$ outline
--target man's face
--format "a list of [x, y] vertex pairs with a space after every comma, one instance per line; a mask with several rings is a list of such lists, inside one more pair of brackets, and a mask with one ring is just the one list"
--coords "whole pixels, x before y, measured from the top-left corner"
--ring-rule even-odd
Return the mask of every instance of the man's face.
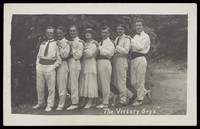
[[58, 40], [60, 40], [64, 38], [64, 33], [62, 29], [56, 29], [56, 36]]
[[119, 36], [123, 35], [125, 32], [124, 28], [122, 26], [118, 26], [117, 28], [117, 32]]
[[75, 38], [78, 34], [78, 32], [76, 28], [77, 27], [71, 27], [70, 30], [70, 34], [71, 38]]
[[104, 29], [106, 30], [101, 30], [101, 36], [103, 40], [107, 39], [108, 38], [110, 34], [108, 30], [109, 29]]
[[48, 40], [55, 38], [54, 37], [54, 30], [52, 29], [47, 29], [46, 32], [46, 36]]
[[143, 26], [142, 22], [136, 22], [136, 32], [139, 33], [143, 31]]

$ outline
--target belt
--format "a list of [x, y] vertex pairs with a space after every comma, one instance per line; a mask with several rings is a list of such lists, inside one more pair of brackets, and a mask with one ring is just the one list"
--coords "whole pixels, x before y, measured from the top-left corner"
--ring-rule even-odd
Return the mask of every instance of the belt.
[[62, 58], [62, 61], [68, 61], [69, 58], [68, 57], [66, 58]]
[[40, 59], [39, 63], [43, 65], [53, 65], [56, 61], [57, 60], [45, 59]]
[[67, 58], [68, 60], [74, 57], [73, 56], [73, 55], [70, 54]]
[[138, 57], [145, 56], [145, 54], [136, 52], [131, 52], [131, 59], [134, 59]]
[[97, 60], [109, 60], [111, 59], [107, 57], [99, 54], [97, 57]]

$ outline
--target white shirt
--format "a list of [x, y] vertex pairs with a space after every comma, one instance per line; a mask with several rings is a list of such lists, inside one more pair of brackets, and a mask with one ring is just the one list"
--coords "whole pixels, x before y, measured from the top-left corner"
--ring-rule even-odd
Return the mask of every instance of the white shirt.
[[131, 50], [132, 52], [136, 52], [145, 54], [148, 53], [148, 52], [150, 48], [150, 39], [148, 35], [143, 31], [139, 34], [141, 35], [138, 34], [137, 33], [131, 41]]
[[72, 49], [71, 53], [73, 56], [75, 60], [76, 60], [80, 59], [83, 53], [84, 48], [83, 43], [83, 41], [79, 39], [78, 35], [77, 37], [74, 38], [72, 42], [71, 40], [72, 44]]
[[[124, 33], [123, 35], [119, 37], [119, 35], [115, 40], [115, 46], [116, 44], [115, 52], [115, 56], [120, 55], [124, 55], [125, 57], [128, 53], [130, 48], [130, 40]], [[117, 46], [117, 41], [119, 38], [119, 43]]]
[[56, 41], [61, 43], [60, 44], [61, 47], [59, 47], [59, 53], [62, 58], [67, 58], [69, 54], [70, 50], [69, 44], [67, 42], [69, 41], [64, 38], [63, 39]]
[[[37, 67], [37, 70], [50, 71], [55, 68], [59, 66], [62, 62], [61, 58], [58, 51], [58, 46], [56, 44], [56, 40], [55, 42], [53, 38], [52, 40], [49, 40], [40, 45], [39, 51], [37, 57], [36, 63]], [[56, 60], [57, 61], [53, 64], [55, 65], [41, 65], [39, 62], [39, 61], [41, 58], [44, 59]], [[49, 42], [50, 42], [49, 45], [48, 53], [47, 56], [44, 56], [44, 54], [46, 47], [48, 43]]]
[[103, 40], [102, 46], [100, 45], [98, 49], [99, 49], [100, 53], [100, 55], [107, 56], [105, 57], [111, 58], [114, 54], [114, 49], [115, 49], [114, 45], [110, 39], [109, 36], [107, 39]]

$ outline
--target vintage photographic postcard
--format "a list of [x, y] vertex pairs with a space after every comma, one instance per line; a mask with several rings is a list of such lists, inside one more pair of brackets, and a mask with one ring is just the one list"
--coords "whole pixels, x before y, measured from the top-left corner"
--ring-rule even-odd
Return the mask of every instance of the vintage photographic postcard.
[[33, 126], [54, 125], [58, 126], [81, 125], [193, 125], [197, 125], [197, 89], [196, 85], [197, 38], [197, 5], [193, 3], [183, 4], [164, 4], [114, 3], [98, 4], [94, 3], [64, 4], [4, 4], [4, 72], [3, 76], [4, 80], [3, 87], [3, 120], [5, 126], [16, 126], [20, 125]]

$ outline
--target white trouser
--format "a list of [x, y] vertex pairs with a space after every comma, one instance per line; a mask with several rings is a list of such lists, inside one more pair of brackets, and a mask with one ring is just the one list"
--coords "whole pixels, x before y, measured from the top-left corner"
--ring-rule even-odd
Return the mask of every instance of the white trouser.
[[98, 60], [97, 63], [97, 68], [98, 84], [98, 88], [102, 94], [103, 96], [102, 104], [107, 104], [109, 103], [110, 93], [110, 86], [111, 78], [112, 68], [111, 64], [109, 60]]
[[54, 106], [55, 94], [55, 86], [56, 74], [55, 70], [54, 65], [41, 65], [39, 64], [36, 69], [37, 69], [37, 74], [36, 72], [37, 79], [36, 77], [37, 88], [38, 104], [41, 105], [45, 103], [45, 82], [47, 83], [48, 93], [47, 106], [52, 107]]
[[145, 57], [143, 56], [142, 56], [131, 60], [131, 69], [130, 73], [131, 72], [130, 76], [131, 78], [131, 82], [132, 86], [136, 89], [137, 93], [137, 100], [143, 100], [145, 95], [146, 90], [145, 87], [145, 79], [147, 66], [147, 62]]
[[79, 102], [79, 93], [78, 86], [79, 76], [81, 69], [81, 67], [80, 60], [76, 60], [76, 61], [72, 58], [70, 58], [68, 64], [69, 62], [69, 83], [68, 87], [69, 85], [69, 89], [71, 92], [71, 98], [72, 104], [78, 104]]
[[127, 75], [128, 65], [126, 57], [114, 57], [113, 60], [113, 69], [112, 74], [114, 85], [119, 91], [119, 98], [120, 103], [121, 103], [125, 104], [127, 101], [127, 96], [130, 99], [133, 95], [133, 93], [126, 87], [126, 83]]
[[57, 71], [57, 82], [58, 86], [59, 102], [58, 107], [64, 107], [65, 103], [66, 95], [68, 94], [67, 90], [67, 86], [68, 82], [67, 83], [68, 79], [68, 72], [69, 74], [68, 67], [68, 63], [67, 61], [63, 61], [61, 65], [59, 67]]

